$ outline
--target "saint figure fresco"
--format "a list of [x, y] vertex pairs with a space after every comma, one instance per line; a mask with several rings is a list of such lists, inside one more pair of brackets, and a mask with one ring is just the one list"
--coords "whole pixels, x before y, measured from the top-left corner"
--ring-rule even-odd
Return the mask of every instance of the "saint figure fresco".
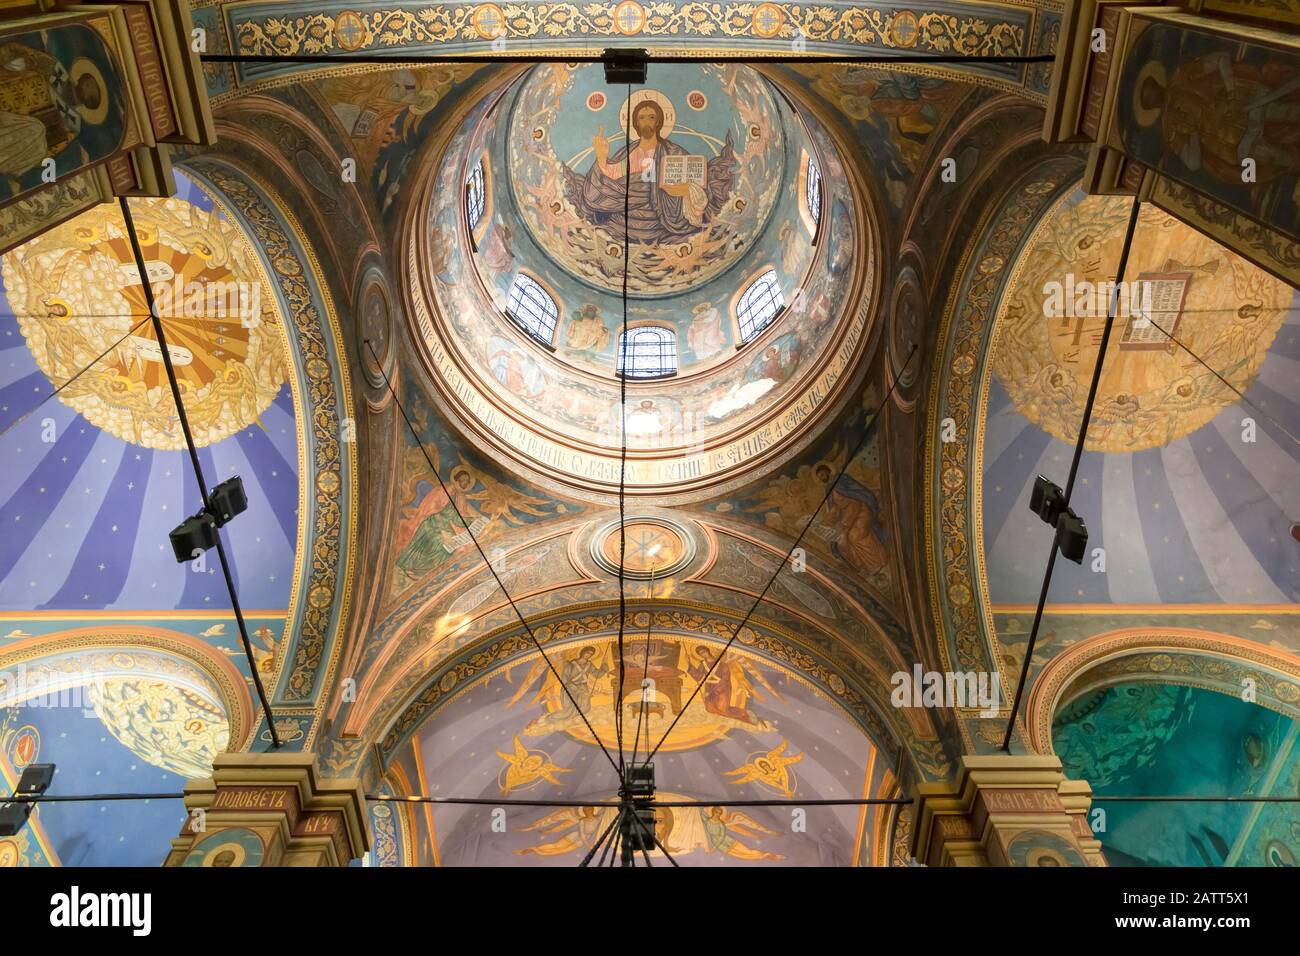
[[[602, 124], [591, 140], [595, 159], [585, 175], [563, 165], [566, 194], [581, 218], [593, 225], [605, 228], [613, 238], [623, 240], [625, 203], [627, 208], [627, 238], [636, 243], [666, 244], [695, 235], [716, 216], [731, 193], [736, 173], [736, 159], [730, 129], [720, 154], [706, 160], [663, 135], [666, 114], [659, 102], [647, 96], [634, 105], [631, 122], [635, 144], [622, 147], [610, 155], [611, 144]], [[625, 198], [624, 180], [628, 180], [628, 194]]]

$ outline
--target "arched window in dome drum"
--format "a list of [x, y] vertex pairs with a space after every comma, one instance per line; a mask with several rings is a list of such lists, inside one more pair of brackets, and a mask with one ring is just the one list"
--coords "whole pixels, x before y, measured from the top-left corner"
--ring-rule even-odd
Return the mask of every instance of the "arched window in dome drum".
[[629, 378], [656, 378], [674, 375], [677, 370], [676, 336], [674, 330], [659, 326], [638, 326], [619, 336], [617, 372]]
[[743, 344], [752, 340], [767, 327], [784, 308], [784, 301], [776, 271], [772, 268], [759, 276], [745, 291], [736, 304], [736, 316]]
[[486, 194], [483, 163], [480, 159], [474, 166], [465, 184], [465, 202], [468, 224], [471, 231], [475, 230], [484, 211]]
[[544, 346], [551, 348], [558, 319], [559, 311], [555, 300], [534, 278], [520, 271], [516, 276], [507, 296], [506, 312], [518, 325]]
[[808, 209], [815, 229], [819, 225], [822, 205], [821, 184], [821, 174], [815, 161], [810, 156], [807, 165], [805, 190]]

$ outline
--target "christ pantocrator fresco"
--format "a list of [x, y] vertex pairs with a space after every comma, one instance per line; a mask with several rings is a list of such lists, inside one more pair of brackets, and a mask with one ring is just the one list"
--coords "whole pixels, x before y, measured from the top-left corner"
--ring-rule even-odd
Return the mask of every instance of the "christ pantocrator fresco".
[[650, 90], [634, 104], [630, 127], [636, 142], [610, 155], [611, 144], [602, 124], [592, 139], [594, 161], [584, 176], [564, 165], [567, 196], [580, 217], [593, 225], [604, 227], [614, 238], [623, 240], [626, 204], [626, 238], [633, 243], [666, 244], [692, 236], [714, 219], [733, 191], [737, 163], [730, 129], [721, 152], [713, 158], [693, 154], [666, 136], [666, 112]]
[[607, 96], [600, 67], [554, 65], [532, 70], [511, 107], [506, 152], [510, 183], [529, 236], [554, 263], [577, 279], [614, 293], [622, 290], [625, 270], [632, 295], [668, 296], [700, 286], [736, 263], [763, 233], [786, 180], [786, 121], [762, 78], [727, 63], [657, 75], [655, 88], [639, 88], [629, 99]]

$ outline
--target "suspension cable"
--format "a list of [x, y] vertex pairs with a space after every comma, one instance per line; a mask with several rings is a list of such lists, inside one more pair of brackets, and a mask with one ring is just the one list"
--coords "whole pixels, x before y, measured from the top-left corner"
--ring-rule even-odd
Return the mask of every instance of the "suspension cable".
[[[1103, 364], [1118, 307], [1119, 290], [1125, 274], [1140, 211], [1140, 200], [1134, 197], [1118, 264], [1115, 285], [1108, 304], [1107, 315], [1080, 426], [1076, 440], [1061, 511], [1066, 511], [1069, 506], [1100, 381]], [[1030, 632], [1001, 749], [1009, 753], [1016, 719], [1029, 671], [1059, 548], [1059, 534], [1054, 533], [1033, 622]]]
[[[119, 200], [126, 229], [139, 273], [148, 311], [152, 322], [193, 470], [205, 512], [213, 514], [207, 486], [189, 424], [157, 305], [127, 197], [122, 195]], [[222, 538], [222, 528], [214, 527], [215, 544], [253, 682], [268, 726], [273, 748], [279, 749], [281, 744], [271, 708], [256, 662]]]
[[818, 514], [830, 498], [837, 484], [873, 432], [880, 414], [915, 356], [918, 347], [914, 342], [903, 367], [892, 379], [890, 386], [866, 424], [860, 437], [846, 455], [844, 463], [827, 487], [825, 494], [811, 513], [781, 562], [777, 565], [772, 574], [721, 650], [715, 657], [686, 702], [646, 758], [646, 762], [650, 761], [658, 751], [685, 712], [705, 685], [725, 653], [734, 643], [742, 630], [800, 544]]
[[397, 394], [370, 340], [365, 338], [365, 343], [371, 353], [394, 403], [421, 451], [430, 470], [492, 576], [532, 642], [537, 649], [561, 688], [597, 744], [616, 771], [622, 771], [575, 699], [502, 580], [446, 485]]

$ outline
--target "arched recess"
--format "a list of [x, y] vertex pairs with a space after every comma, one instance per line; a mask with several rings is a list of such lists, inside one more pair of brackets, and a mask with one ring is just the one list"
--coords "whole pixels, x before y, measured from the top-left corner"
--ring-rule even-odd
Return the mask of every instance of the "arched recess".
[[1218, 800], [1190, 802], [1110, 801], [1109, 797], [1293, 797], [1299, 757], [1296, 749], [1300, 726], [1300, 659], [1214, 632], [1174, 628], [1130, 628], [1099, 635], [1071, 648], [1046, 665], [1030, 695], [1027, 712], [1028, 735], [1037, 751], [1059, 755], [1069, 776], [1086, 781], [1093, 791], [1091, 818], [1111, 866], [1294, 866], [1300, 853], [1293, 810], [1286, 804]]
[[[209, 776], [213, 759], [220, 753], [247, 747], [256, 718], [246, 680], [228, 656], [202, 639], [176, 631], [140, 625], [101, 625], [64, 630], [17, 641], [0, 654], [0, 786], [11, 792], [23, 768], [32, 763], [53, 763], [56, 768], [51, 795], [85, 795], [106, 792], [176, 792], [190, 779]], [[164, 799], [134, 803], [87, 800], [38, 806], [18, 835], [0, 840], [2, 865], [157, 865], [185, 817], [180, 800]]]
[[1300, 721], [1300, 657], [1236, 637], [1186, 628], [1126, 628], [1097, 635], [1077, 644], [1052, 659], [1037, 676], [1027, 699], [1025, 724], [1031, 746], [1037, 753], [1052, 754], [1052, 719], [1062, 705], [1084, 693], [1122, 683], [1147, 682], [1202, 688], [1241, 699], [1248, 687], [1256, 692], [1254, 703]]
[[[256, 717], [247, 681], [227, 655], [199, 638], [176, 631], [147, 625], [116, 625], [72, 629], [14, 641], [0, 653], [0, 674], [6, 679], [0, 686], [0, 703], [7, 707], [21, 702], [21, 695], [15, 694], [15, 682], [34, 680], [38, 672], [42, 691], [56, 692], [83, 686], [88, 676], [123, 676], [133, 674], [167, 680], [180, 676], [180, 669], [168, 669], [162, 662], [170, 658], [194, 668], [210, 682], [208, 693], [216, 693], [229, 725], [229, 751], [244, 749], [250, 742]], [[136, 649], [149, 652], [159, 665], [159, 670], [141, 670], [129, 655]], [[56, 658], [62, 666], [52, 665]]]
[[355, 443], [346, 439], [352, 406], [349, 365], [344, 356], [338, 317], [317, 256], [307, 241], [300, 221], [268, 186], [227, 159], [207, 155], [187, 160], [183, 167], [221, 199], [255, 243], [289, 324], [287, 329], [292, 371], [290, 378], [300, 423], [299, 442], [300, 483], [297, 562], [284, 635], [276, 652], [273, 704], [310, 709], [276, 717], [282, 737], [293, 747], [309, 747], [318, 727], [320, 690], [329, 686], [329, 672], [338, 652], [337, 632], [347, 615], [353, 577], [357, 487]]
[[[813, 656], [763, 633], [744, 631], [714, 674], [722, 679], [686, 706], [708, 659], [726, 644], [698, 611], [675, 609], [659, 613], [648, 641], [644, 614], [630, 613], [626, 639], [630, 657], [624, 691], [624, 750], [631, 753], [643, 672], [651, 677], [646, 727], [639, 730], [641, 758], [658, 741], [675, 715], [684, 715], [655, 759], [660, 797], [686, 799], [794, 798], [806, 792], [821, 797], [895, 796], [897, 761], [873, 743], [881, 731], [851, 687]], [[616, 751], [615, 710], [617, 609], [607, 606], [532, 625], [578, 704], [569, 701], [531, 641], [519, 634], [468, 651], [432, 672], [376, 748], [386, 781], [396, 792], [492, 799], [611, 799], [617, 778], [576, 714], [580, 708], [608, 749]], [[793, 842], [787, 810], [749, 808], [717, 818], [687, 807], [665, 812], [662, 836], [674, 853], [700, 855], [691, 862], [778, 862], [831, 865], [880, 865], [888, 861], [893, 812], [884, 808], [809, 808]], [[505, 832], [489, 826], [491, 807], [417, 807], [415, 825], [421, 863], [541, 862], [574, 864], [591, 844], [604, 811], [506, 809], [515, 816]], [[737, 843], [709, 843], [705, 829], [725, 825]], [[638, 657], [650, 647], [649, 665]]]

